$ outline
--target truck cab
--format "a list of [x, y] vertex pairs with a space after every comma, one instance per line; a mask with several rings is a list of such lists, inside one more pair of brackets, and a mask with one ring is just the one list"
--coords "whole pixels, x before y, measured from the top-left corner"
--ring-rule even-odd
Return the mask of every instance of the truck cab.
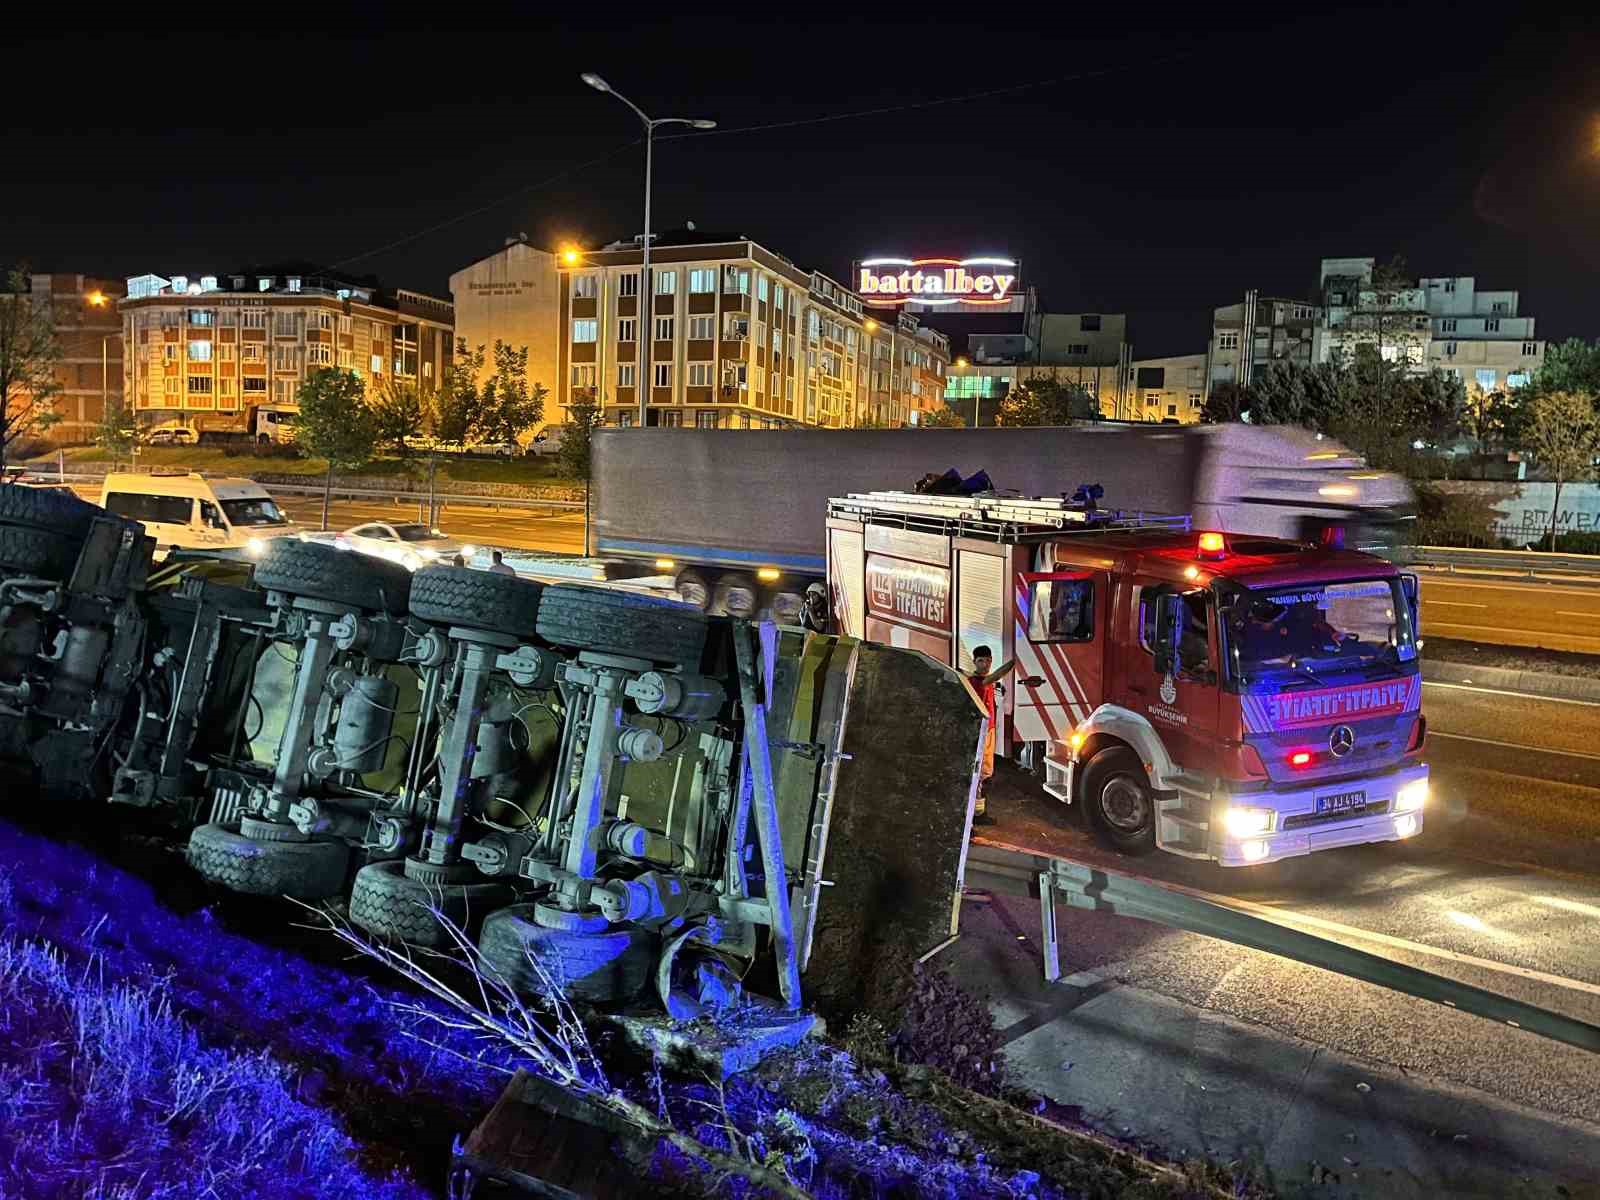
[[1041, 772], [1046, 793], [1073, 806], [1102, 838], [1127, 853], [1162, 849], [1230, 867], [1261, 863], [1340, 846], [1410, 837], [1421, 830], [1427, 789], [1414, 582], [1381, 558], [1340, 548], [1334, 535], [1316, 543], [1189, 529], [1187, 519], [1109, 512], [1058, 500], [950, 499], [870, 492], [830, 502], [828, 566], [835, 620], [845, 633], [916, 648], [966, 671], [977, 644], [1016, 664], [996, 713], [998, 750]]

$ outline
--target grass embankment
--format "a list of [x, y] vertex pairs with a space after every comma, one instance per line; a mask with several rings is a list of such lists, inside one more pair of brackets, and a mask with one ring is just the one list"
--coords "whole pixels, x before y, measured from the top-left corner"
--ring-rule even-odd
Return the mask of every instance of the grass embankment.
[[[229, 455], [219, 448], [163, 446], [141, 448], [138, 457], [139, 468], [183, 468], [215, 475], [255, 476], [260, 475], [323, 477], [327, 466], [325, 460], [306, 457], [281, 457], [246, 453]], [[454, 482], [534, 485], [568, 482], [551, 458], [496, 458], [441, 455], [437, 461], [437, 480]], [[409, 476], [423, 482], [427, 479], [428, 460], [414, 455], [405, 459], [390, 457], [376, 459], [360, 469], [340, 471], [340, 475], [385, 478]], [[61, 454], [68, 471], [108, 461], [105, 451], [93, 446], [68, 448]], [[59, 460], [52, 454], [30, 462], [29, 466], [41, 471], [53, 470]]]

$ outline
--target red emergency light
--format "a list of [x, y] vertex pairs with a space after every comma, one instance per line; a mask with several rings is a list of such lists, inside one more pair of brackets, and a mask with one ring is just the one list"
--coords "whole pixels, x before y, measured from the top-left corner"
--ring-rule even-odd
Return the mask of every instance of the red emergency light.
[[1309, 751], [1302, 750], [1291, 753], [1288, 760], [1291, 766], [1297, 768], [1302, 768], [1311, 764], [1314, 755]]
[[1343, 550], [1345, 543], [1345, 532], [1343, 526], [1333, 525], [1323, 527], [1320, 539], [1323, 548], [1333, 550]]
[[1204, 558], [1224, 556], [1226, 548], [1223, 533], [1210, 531], [1200, 533], [1198, 539], [1198, 556]]

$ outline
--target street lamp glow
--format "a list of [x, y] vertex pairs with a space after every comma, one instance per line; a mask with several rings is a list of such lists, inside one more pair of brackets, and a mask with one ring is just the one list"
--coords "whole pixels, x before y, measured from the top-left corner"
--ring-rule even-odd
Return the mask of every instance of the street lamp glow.
[[562, 258], [564, 262], [569, 265], [575, 264], [579, 261], [580, 255], [576, 249], [569, 247], [562, 251]]
[[99, 307], [103, 307], [107, 302], [107, 296], [101, 291], [97, 290], [88, 294], [86, 298], [88, 303], [92, 306]]
[[595, 90], [605, 93], [611, 92], [610, 85], [599, 75], [591, 72], [583, 72], [580, 77], [582, 81]]
[[706, 119], [694, 119], [689, 122], [692, 128], [700, 130], [710, 130], [717, 128], [717, 121]]
[[865, 322], [865, 327], [868, 332], [876, 332], [879, 327], [879, 323], [874, 319], [868, 318]]
[[956, 368], [964, 369], [969, 365], [968, 360], [964, 357], [957, 357], [955, 364]]

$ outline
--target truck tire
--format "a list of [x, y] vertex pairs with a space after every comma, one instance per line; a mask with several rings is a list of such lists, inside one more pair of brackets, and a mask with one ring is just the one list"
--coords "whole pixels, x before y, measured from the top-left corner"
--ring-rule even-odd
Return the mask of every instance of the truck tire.
[[630, 1001], [640, 994], [652, 978], [657, 955], [657, 939], [647, 931], [630, 926], [616, 927], [600, 933], [584, 933], [546, 928], [535, 921], [532, 904], [519, 904], [498, 910], [485, 921], [478, 945], [485, 966], [492, 969], [518, 994], [532, 998], [545, 997], [551, 989], [529, 959], [534, 957], [567, 999], [600, 1004]]
[[1093, 827], [1110, 846], [1125, 853], [1137, 855], [1147, 853], [1155, 848], [1156, 804], [1139, 758], [1128, 747], [1116, 746], [1101, 750], [1090, 759], [1084, 774], [1081, 795]]
[[552, 645], [648, 659], [677, 666], [697, 666], [703, 653], [707, 632], [706, 616], [691, 605], [644, 594], [559, 583], [545, 588], [538, 611], [537, 635]]
[[95, 517], [107, 515], [104, 510], [69, 493], [48, 488], [25, 487], [7, 484], [0, 486], [0, 524], [20, 526], [57, 533], [79, 539], [85, 538]]
[[403, 566], [319, 543], [280, 538], [274, 539], [255, 569], [256, 584], [264, 589], [351, 606], [356, 609], [405, 615], [413, 577]]
[[285, 895], [304, 900], [318, 900], [337, 895], [343, 888], [349, 855], [348, 847], [341, 841], [257, 841], [243, 837], [236, 822], [227, 825], [209, 824], [198, 826], [191, 834], [187, 852], [188, 861], [201, 876], [239, 893], [268, 896]]
[[56, 532], [21, 527], [0, 525], [0, 573], [7, 577], [22, 576], [40, 576], [52, 580], [65, 580], [72, 574], [82, 548], [83, 539]]
[[356, 873], [349, 906], [351, 922], [373, 936], [425, 948], [442, 949], [456, 945], [452, 936], [432, 910], [437, 908], [452, 924], [470, 936], [487, 915], [514, 899], [513, 889], [503, 882], [431, 883], [406, 876], [402, 859], [370, 863]]
[[412, 579], [409, 607], [411, 614], [434, 624], [460, 626], [526, 638], [535, 637], [543, 585], [533, 580], [464, 567], [432, 566], [419, 571]]

